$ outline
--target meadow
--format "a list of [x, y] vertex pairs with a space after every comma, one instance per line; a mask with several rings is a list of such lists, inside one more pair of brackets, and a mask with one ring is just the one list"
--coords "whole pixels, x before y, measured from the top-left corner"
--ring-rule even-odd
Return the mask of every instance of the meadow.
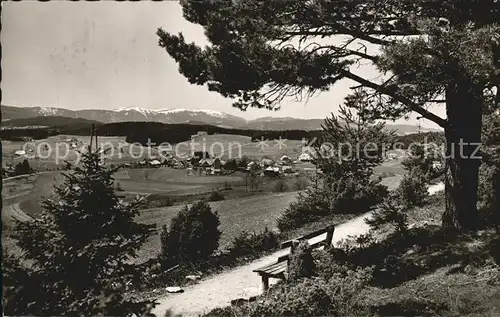
[[211, 190], [221, 188], [226, 185], [237, 186], [243, 184], [244, 180], [241, 174], [226, 176], [207, 176], [189, 175], [185, 169], [175, 169], [167, 167], [151, 168], [127, 169], [121, 170], [115, 174], [115, 179], [124, 195], [131, 194], [156, 194], [185, 195], [205, 193]]
[[[233, 238], [240, 234], [243, 231], [254, 232], [258, 232], [262, 230], [266, 227], [269, 229], [276, 229], [275, 225], [277, 217], [286, 209], [288, 205], [296, 199], [297, 192], [289, 192], [285, 193], [271, 193], [263, 194], [253, 197], [249, 197], [234, 199], [230, 199], [217, 202], [211, 202], [212, 209], [218, 212], [221, 224], [219, 228], [222, 232], [219, 248], [222, 249], [229, 246]], [[183, 206], [172, 206], [167, 207], [144, 210], [136, 221], [155, 225], [159, 233], [163, 225], [169, 225], [171, 220]], [[154, 235], [145, 244], [138, 254], [137, 260], [143, 261], [155, 256], [160, 253], [160, 239], [159, 235]]]

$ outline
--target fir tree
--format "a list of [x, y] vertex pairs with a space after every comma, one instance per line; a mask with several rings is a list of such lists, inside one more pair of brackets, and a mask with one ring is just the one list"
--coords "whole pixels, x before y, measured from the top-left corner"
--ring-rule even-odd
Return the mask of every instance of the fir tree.
[[[17, 298], [16, 306], [23, 307], [24, 311], [4, 311], [8, 314], [43, 315], [75, 315], [88, 316], [92, 315], [129, 316], [133, 313], [141, 315], [147, 311], [150, 302], [129, 303], [124, 297], [125, 285], [140, 271], [129, 261], [149, 236], [153, 226], [135, 223], [134, 218], [139, 214], [140, 198], [130, 203], [119, 201], [113, 190], [113, 175], [117, 168], [111, 169], [101, 165], [98, 152], [82, 153], [81, 165], [74, 167], [71, 173], [63, 174], [66, 178], [62, 185], [54, 186], [55, 194], [53, 198], [44, 200], [42, 204], [43, 210], [41, 216], [33, 221], [18, 223], [12, 236], [24, 252], [21, 258], [22, 263], [31, 263], [28, 273], [30, 285], [26, 285], [22, 296]], [[10, 281], [15, 285], [16, 281]]]

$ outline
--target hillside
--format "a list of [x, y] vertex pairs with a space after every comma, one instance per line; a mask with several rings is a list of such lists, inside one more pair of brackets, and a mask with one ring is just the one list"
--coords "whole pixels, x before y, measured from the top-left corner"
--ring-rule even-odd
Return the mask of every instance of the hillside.
[[129, 122], [103, 123], [96, 121], [77, 118], [71, 118], [56, 116], [50, 116], [48, 117], [36, 117], [21, 119], [15, 119], [4, 122], [0, 134], [3, 139], [10, 140], [17, 138], [28, 137], [36, 139], [43, 139], [51, 136], [60, 134], [77, 135], [89, 135], [92, 124], [95, 124], [98, 135], [103, 136], [125, 136], [128, 143], [138, 142], [144, 145], [150, 140], [154, 143], [159, 144], [164, 142], [177, 143], [191, 140], [191, 136], [202, 130], [210, 135], [217, 134], [242, 135], [250, 137], [254, 140], [263, 138], [267, 140], [279, 139], [300, 140], [319, 136], [321, 131], [293, 130], [259, 130], [227, 128], [205, 124], [167, 124], [158, 122], [136, 121]]
[[91, 124], [103, 124], [98, 121], [85, 119], [81, 118], [75, 118], [60, 116], [38, 116], [36, 117], [30, 117], [13, 119], [6, 121], [2, 122], [2, 129], [37, 127], [64, 128], [71, 128], [69, 127], [77, 128], [83, 126], [87, 126], [90, 128]]

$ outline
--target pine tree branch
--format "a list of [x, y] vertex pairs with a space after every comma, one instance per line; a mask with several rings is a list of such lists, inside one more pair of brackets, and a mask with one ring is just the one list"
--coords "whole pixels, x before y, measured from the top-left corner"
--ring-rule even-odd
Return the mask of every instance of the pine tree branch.
[[352, 56], [357, 56], [371, 61], [375, 63], [379, 60], [378, 56], [369, 55], [369, 54], [358, 51], [345, 48], [346, 44], [340, 48], [335, 46], [330, 45], [324, 46], [325, 45], [322, 46], [318, 46], [311, 50], [312, 51], [307, 52], [307, 55], [311, 55], [321, 50], [327, 50], [332, 51], [335, 58], [347, 57]]
[[364, 33], [350, 30], [344, 27], [342, 27], [340, 32], [336, 31], [293, 31], [285, 32], [285, 34], [291, 37], [300, 36], [306, 36], [323, 37], [321, 38], [340, 35], [347, 35], [369, 42], [373, 44], [382, 45], [386, 46], [391, 44], [392, 42], [368, 35]]
[[345, 77], [355, 81], [361, 84], [366, 87], [373, 89], [379, 92], [387, 95], [391, 97], [396, 101], [400, 102], [419, 114], [423, 117], [435, 123], [444, 128], [447, 126], [447, 121], [422, 107], [406, 97], [398, 94], [397, 92], [393, 92], [390, 88], [374, 83], [366, 79], [352, 73], [346, 70], [341, 70], [341, 72]]

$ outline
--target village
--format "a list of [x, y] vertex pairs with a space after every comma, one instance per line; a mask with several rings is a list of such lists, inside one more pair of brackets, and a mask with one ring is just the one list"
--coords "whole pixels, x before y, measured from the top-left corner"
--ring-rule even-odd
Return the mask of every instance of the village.
[[[277, 177], [285, 175], [294, 175], [298, 172], [317, 172], [313, 156], [309, 148], [303, 148], [294, 157], [277, 152], [272, 155], [254, 156], [249, 155], [233, 158], [224, 158], [222, 154], [192, 149], [190, 153], [179, 154], [172, 151], [161, 151], [156, 147], [150, 148], [151, 156], [145, 147], [139, 149], [144, 154], [137, 158], [132, 155], [132, 145], [121, 142], [118, 144], [114, 138], [102, 137], [103, 147], [100, 151], [102, 158], [102, 163], [107, 165], [120, 166], [127, 169], [146, 168], [163, 168], [182, 169], [186, 171], [186, 176], [214, 176], [229, 175], [237, 171], [248, 173], [256, 173], [260, 176]], [[5, 142], [4, 158], [2, 169], [3, 175], [8, 177], [16, 175], [15, 166], [27, 159], [34, 171], [62, 170], [67, 169], [66, 161], [74, 161], [77, 157], [77, 152], [84, 150], [90, 142], [84, 138], [76, 136], [59, 136], [43, 140], [28, 140], [28, 143], [18, 142]], [[195, 140], [200, 137], [211, 137], [203, 130], [192, 136], [191, 140]], [[39, 168], [40, 162], [50, 162], [54, 163], [51, 168]], [[115, 151], [113, 155], [109, 155], [109, 150]], [[53, 157], [62, 154], [62, 158]]]

